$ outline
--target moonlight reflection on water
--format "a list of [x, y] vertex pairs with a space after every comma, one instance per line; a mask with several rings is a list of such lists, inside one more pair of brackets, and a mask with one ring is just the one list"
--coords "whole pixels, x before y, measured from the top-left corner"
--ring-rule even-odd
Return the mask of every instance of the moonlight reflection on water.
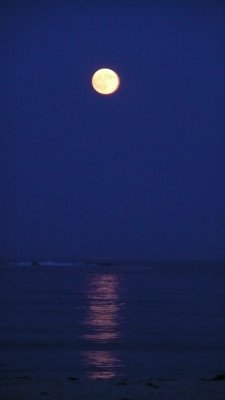
[[[119, 303], [119, 279], [117, 275], [113, 274], [105, 274], [101, 275], [89, 276], [87, 287], [87, 291], [88, 307], [86, 317], [84, 323], [86, 327], [86, 331], [84, 335], [85, 340], [93, 344], [94, 349], [88, 350], [83, 353], [85, 363], [89, 370], [91, 370], [90, 377], [94, 379], [101, 378], [112, 378], [116, 376], [116, 369], [121, 363], [121, 362], [117, 354], [109, 349], [109, 344], [118, 340], [120, 336], [119, 317], [120, 308]], [[98, 350], [95, 349], [97, 345]]]

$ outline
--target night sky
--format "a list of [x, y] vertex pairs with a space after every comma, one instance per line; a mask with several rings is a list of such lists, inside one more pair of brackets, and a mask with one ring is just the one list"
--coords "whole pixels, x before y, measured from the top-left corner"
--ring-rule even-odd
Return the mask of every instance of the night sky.
[[[225, 255], [225, 1], [122, 1], [5, 1], [0, 2], [0, 100], [1, 104], [0, 131], [0, 221], [0, 258], [64, 259], [100, 257], [154, 259], [201, 259], [205, 260], [224, 259]], [[121, 85], [117, 92], [108, 96], [97, 94], [91, 86], [91, 75], [102, 66], [113, 69], [120, 75]]]

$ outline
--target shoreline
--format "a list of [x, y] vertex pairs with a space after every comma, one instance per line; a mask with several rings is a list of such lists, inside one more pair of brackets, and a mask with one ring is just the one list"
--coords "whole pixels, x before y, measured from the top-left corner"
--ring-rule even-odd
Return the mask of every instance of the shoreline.
[[55, 378], [51, 377], [41, 378], [35, 378], [30, 375], [22, 375], [8, 376], [6, 374], [0, 378], [0, 398], [7, 400], [37, 400], [41, 399], [58, 400], [90, 400], [88, 399], [97, 400], [103, 399], [112, 400], [144, 400], [148, 399], [173, 400], [178, 400], [182, 398], [182, 400], [221, 400], [221, 395], [225, 394], [225, 375], [221, 374], [210, 378], [200, 377], [202, 378], [188, 378], [172, 379], [164, 377], [153, 379], [133, 379], [123, 378], [102, 379], [92, 380], [75, 376], [63, 376]]

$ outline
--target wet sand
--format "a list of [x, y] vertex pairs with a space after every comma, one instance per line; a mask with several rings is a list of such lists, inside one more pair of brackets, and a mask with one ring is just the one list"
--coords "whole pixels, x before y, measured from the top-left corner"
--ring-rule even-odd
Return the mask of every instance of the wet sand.
[[162, 400], [223, 400], [225, 392], [225, 375], [220, 375], [211, 378], [185, 379], [170, 379], [164, 378], [139, 380], [131, 379], [89, 380], [80, 378], [75, 376], [71, 376], [58, 378], [34, 378], [31, 376], [24, 376], [5, 376], [0, 378], [0, 398], [6, 400], [37, 400], [41, 399], [58, 400], [99, 400], [103, 399], [114, 400], [145, 400], [149, 399]]

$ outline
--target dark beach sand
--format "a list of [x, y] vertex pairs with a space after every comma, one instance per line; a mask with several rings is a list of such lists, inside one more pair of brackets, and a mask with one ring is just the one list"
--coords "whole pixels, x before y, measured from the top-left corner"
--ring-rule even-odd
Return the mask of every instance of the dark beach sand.
[[140, 380], [131, 379], [93, 380], [80, 379], [74, 376], [58, 378], [32, 378], [32, 376], [22, 376], [1, 377], [0, 398], [3, 400], [36, 400], [40, 399], [59, 400], [87, 400], [91, 399], [96, 400], [104, 399], [113, 400], [145, 400], [149, 399], [172, 400], [225, 400], [225, 382], [224, 375], [222, 379], [209, 378], [189, 379], [168, 379], [164, 378]]

